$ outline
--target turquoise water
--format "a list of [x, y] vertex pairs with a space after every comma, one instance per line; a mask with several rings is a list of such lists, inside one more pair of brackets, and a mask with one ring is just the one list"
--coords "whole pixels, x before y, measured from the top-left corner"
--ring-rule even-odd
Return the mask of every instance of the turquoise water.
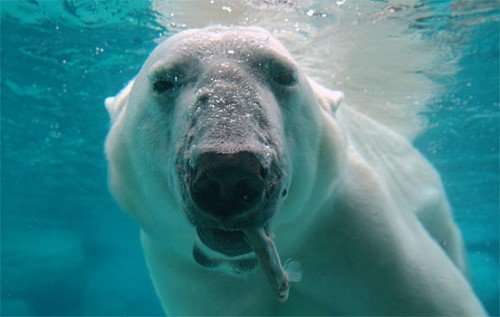
[[[162, 315], [161, 309], [148, 276], [138, 237], [138, 227], [119, 210], [107, 191], [103, 142], [109, 127], [108, 116], [103, 105], [104, 98], [113, 95], [135, 75], [159, 38], [170, 32], [157, 22], [159, 13], [152, 10], [147, 1], [1, 1], [1, 13], [1, 315]], [[416, 139], [416, 145], [431, 161], [441, 173], [457, 222], [462, 230], [469, 255], [474, 289], [491, 315], [499, 315], [499, 200], [499, 92], [498, 7], [494, 1], [422, 1], [422, 9], [431, 7], [433, 14], [416, 15], [411, 27], [419, 30], [426, 37], [443, 37], [442, 44], [451, 48], [450, 58], [458, 58], [459, 71], [452, 78], [430, 73], [445, 89], [430, 102], [426, 115], [431, 126]], [[458, 15], [449, 10], [458, 4], [462, 8]]]

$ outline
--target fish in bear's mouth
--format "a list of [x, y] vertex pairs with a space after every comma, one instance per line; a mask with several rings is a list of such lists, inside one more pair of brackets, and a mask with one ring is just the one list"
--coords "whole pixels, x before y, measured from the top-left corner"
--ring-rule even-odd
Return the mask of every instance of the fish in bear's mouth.
[[[288, 298], [290, 282], [295, 282], [301, 280], [301, 266], [297, 261], [287, 260], [283, 267], [280, 259], [279, 254], [275, 246], [273, 236], [269, 226], [266, 227], [248, 228], [232, 231], [226, 231], [218, 229], [196, 227], [197, 235], [202, 244], [196, 243], [193, 249], [193, 258], [201, 265], [208, 268], [214, 268], [225, 267], [235, 274], [240, 274], [249, 272], [255, 270], [260, 263], [270, 282], [277, 292], [277, 297], [280, 302], [285, 302]], [[222, 257], [213, 256], [209, 250], [207, 253], [206, 246], [212, 251], [222, 254]]]

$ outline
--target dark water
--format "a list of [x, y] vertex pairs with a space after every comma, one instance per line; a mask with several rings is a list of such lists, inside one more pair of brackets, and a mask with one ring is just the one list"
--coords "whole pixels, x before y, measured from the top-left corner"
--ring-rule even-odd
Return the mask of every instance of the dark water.
[[[108, 194], [103, 144], [109, 125], [102, 100], [114, 94], [137, 72], [158, 38], [168, 31], [155, 22], [156, 12], [150, 11], [148, 1], [72, 1], [50, 2], [24, 1], [20, 6], [18, 2], [1, 1], [1, 8], [1, 301], [1, 315], [162, 315], [161, 309], [148, 276], [139, 242], [137, 226], [121, 212]], [[461, 17], [447, 15], [447, 7], [457, 3], [447, 1], [423, 1], [436, 8], [436, 14], [415, 21], [414, 28], [423, 28], [428, 36], [434, 36], [443, 30], [455, 34], [452, 46], [454, 56], [459, 56], [460, 71], [452, 78], [437, 78], [446, 88], [445, 93], [434, 100], [427, 115], [432, 126], [415, 143], [435, 165], [442, 175], [457, 221], [463, 232], [469, 254], [474, 288], [491, 315], [499, 315], [499, 201], [499, 90], [498, 9], [493, 1], [469, 2], [477, 5], [464, 6]]]

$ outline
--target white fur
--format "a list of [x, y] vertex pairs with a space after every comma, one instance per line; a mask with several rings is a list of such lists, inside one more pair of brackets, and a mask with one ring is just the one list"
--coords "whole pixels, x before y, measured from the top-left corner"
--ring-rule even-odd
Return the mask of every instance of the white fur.
[[[158, 109], [149, 87], [151, 71], [169, 62], [172, 53], [178, 60], [183, 58], [182, 52], [195, 51], [202, 46], [201, 39], [209, 40], [215, 36], [220, 43], [238, 43], [242, 39], [267, 45], [283, 58], [295, 63], [288, 52], [270, 34], [259, 28], [212, 29], [186, 31], [160, 45], [151, 55], [132, 84], [116, 97], [116, 101], [108, 99], [106, 104], [114, 121], [106, 143], [111, 190], [122, 207], [139, 222], [149, 270], [165, 311], [169, 315], [211, 315], [216, 314], [279, 315], [351, 315], [485, 315], [466, 278], [466, 262], [460, 235], [452, 219], [449, 206], [438, 174], [409, 141], [392, 130], [358, 112], [347, 104], [341, 104], [343, 94], [328, 90], [303, 75], [287, 104], [271, 111], [280, 117], [274, 118], [291, 162], [291, 182], [287, 199], [273, 221], [277, 247], [282, 259], [293, 258], [301, 262], [304, 270], [302, 282], [293, 284], [288, 302], [279, 305], [261, 269], [240, 278], [218, 271], [211, 271], [196, 264], [190, 254], [196, 235], [182, 210], [171, 157], [182, 128], [179, 123], [191, 97], [186, 91], [175, 102], [172, 116]], [[187, 42], [190, 50], [180, 50]]]

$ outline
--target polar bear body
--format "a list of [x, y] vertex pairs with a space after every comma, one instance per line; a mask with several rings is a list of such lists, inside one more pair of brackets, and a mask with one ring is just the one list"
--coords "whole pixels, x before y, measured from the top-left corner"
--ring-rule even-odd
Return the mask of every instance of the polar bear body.
[[[105, 101], [113, 122], [106, 144], [111, 190], [120, 204], [142, 227], [141, 237], [153, 282], [167, 315], [186, 315], [238, 314], [247, 315], [352, 315], [409, 315], [484, 315], [483, 310], [465, 277], [467, 269], [460, 235], [451, 217], [450, 209], [438, 175], [432, 167], [405, 138], [345, 105], [340, 106], [341, 94], [328, 90], [303, 75], [285, 48], [267, 32], [259, 28], [239, 28], [211, 27], [204, 29], [185, 31], [165, 41], [151, 54], [138, 75], [118, 96]], [[246, 98], [238, 96], [238, 88], [226, 97], [247, 108], [248, 98], [265, 107], [254, 114], [264, 116], [272, 125], [270, 135], [256, 137], [275, 139], [276, 153], [282, 156], [284, 177], [280, 184], [289, 191], [287, 196], [275, 204], [280, 207], [271, 220], [275, 236], [275, 243], [283, 259], [291, 257], [301, 262], [304, 270], [303, 279], [292, 286], [289, 300], [283, 304], [277, 302], [261, 268], [242, 274], [235, 273], [230, 265], [221, 265], [216, 271], [200, 266], [193, 259], [193, 244], [198, 244], [192, 216], [185, 214], [185, 200], [177, 155], [180, 150], [187, 160], [191, 152], [184, 148], [206, 145], [206, 140], [186, 144], [184, 140], [196, 139], [187, 126], [196, 126], [197, 131], [205, 131], [213, 118], [219, 126], [222, 119], [214, 117], [192, 123], [195, 95], [204, 88], [204, 77], [222, 72], [222, 82], [234, 74], [236, 80], [225, 82], [222, 90], [218, 90], [218, 82], [213, 82], [211, 93], [238, 87], [238, 78], [244, 75]], [[297, 74], [294, 80], [284, 77], [285, 87], [278, 87], [253, 68], [254, 57], [283, 60]], [[171, 82], [156, 87], [156, 82], [180, 63], [183, 69], [198, 69], [181, 84], [170, 89]], [[151, 87], [163, 89], [166, 84], [168, 97], [154, 95]], [[220, 108], [227, 120], [235, 119], [235, 112]], [[236, 144], [221, 151], [232, 151], [248, 145]], [[241, 132], [243, 140], [255, 140]], [[221, 255], [221, 261], [232, 260]], [[222, 100], [220, 107], [228, 107]]]

